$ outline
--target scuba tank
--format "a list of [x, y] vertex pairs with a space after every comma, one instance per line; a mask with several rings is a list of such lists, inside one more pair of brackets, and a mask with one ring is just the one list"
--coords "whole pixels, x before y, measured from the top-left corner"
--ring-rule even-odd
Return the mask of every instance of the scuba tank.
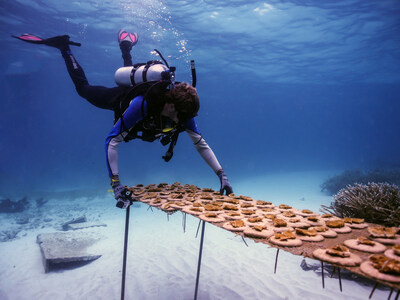
[[[167, 62], [162, 55], [157, 49], [153, 50], [158, 53], [162, 60], [164, 61], [165, 65], [158, 61], [149, 61], [146, 63], [140, 63], [133, 66], [123, 67], [119, 68], [115, 73], [115, 79], [116, 83], [120, 86], [134, 86], [140, 83], [150, 82], [165, 81], [170, 81], [173, 88], [175, 81], [175, 72], [176, 68], [172, 66], [170, 67]], [[196, 88], [196, 72], [195, 67], [194, 60], [191, 60], [192, 86]]]
[[120, 86], [134, 86], [140, 83], [146, 82], [169, 81], [174, 74], [175, 68], [166, 66], [158, 61], [150, 61], [145, 64], [137, 64], [133, 66], [119, 68], [115, 73], [115, 79], [116, 83]]

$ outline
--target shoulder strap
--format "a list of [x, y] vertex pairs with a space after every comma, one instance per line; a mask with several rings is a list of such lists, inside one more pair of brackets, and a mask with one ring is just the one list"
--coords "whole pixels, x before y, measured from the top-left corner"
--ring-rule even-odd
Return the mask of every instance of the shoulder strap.
[[[136, 97], [140, 95], [143, 95], [145, 99], [147, 97], [146, 96], [153, 85], [157, 83], [158, 82], [142, 82], [144, 83], [140, 83], [129, 89], [123, 94], [120, 97], [119, 102], [115, 109], [114, 110], [114, 125], [120, 118], [122, 123], [122, 117], [124, 113], [129, 106], [130, 102]], [[144, 115], [144, 102], [143, 100], [142, 107], [142, 115]]]

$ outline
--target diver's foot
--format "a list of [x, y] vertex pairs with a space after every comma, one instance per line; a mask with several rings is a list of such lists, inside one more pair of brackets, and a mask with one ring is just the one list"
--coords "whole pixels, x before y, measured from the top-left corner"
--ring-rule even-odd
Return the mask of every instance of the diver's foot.
[[132, 47], [132, 46], [136, 45], [137, 41], [138, 41], [138, 37], [137, 33], [129, 33], [126, 31], [122, 29], [121, 29], [118, 34], [118, 40], [120, 47], [129, 47], [130, 50]]
[[69, 50], [70, 38], [68, 35], [61, 35], [63, 36], [58, 36], [50, 38], [44, 40], [44, 43], [45, 45], [57, 48], [62, 51], [65, 50]]

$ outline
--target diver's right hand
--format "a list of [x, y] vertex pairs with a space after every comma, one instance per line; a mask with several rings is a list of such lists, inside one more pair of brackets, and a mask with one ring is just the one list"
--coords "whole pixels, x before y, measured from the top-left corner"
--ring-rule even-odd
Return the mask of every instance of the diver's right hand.
[[123, 209], [125, 209], [132, 204], [132, 201], [128, 198], [118, 198], [120, 199], [115, 199], [117, 200], [116, 207]]
[[114, 192], [114, 196], [117, 201], [116, 206], [122, 209], [127, 208], [132, 202], [131, 195], [132, 197], [132, 192], [128, 190], [121, 184], [119, 180], [112, 179], [112, 180], [111, 184]]

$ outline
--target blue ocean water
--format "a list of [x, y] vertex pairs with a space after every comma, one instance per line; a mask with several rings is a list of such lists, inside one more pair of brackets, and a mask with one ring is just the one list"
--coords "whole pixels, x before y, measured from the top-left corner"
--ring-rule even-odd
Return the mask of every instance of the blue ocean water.
[[[190, 59], [196, 60], [201, 107], [197, 121], [201, 132], [214, 151], [228, 175], [233, 186], [242, 179], [285, 171], [334, 170], [400, 166], [399, 102], [400, 82], [400, 3], [396, 0], [362, 1], [158, 1], [94, 0], [81, 2], [73, 1], [25, 0], [1, 1], [0, 6], [0, 114], [0, 189], [3, 194], [16, 194], [36, 191], [108, 188], [108, 176], [105, 164], [104, 140], [112, 126], [113, 113], [94, 107], [78, 96], [66, 71], [64, 62], [56, 49], [24, 43], [9, 36], [27, 32], [44, 37], [66, 34], [83, 46], [71, 48], [92, 85], [114, 86], [113, 73], [123, 64], [116, 39], [118, 30], [124, 28], [139, 33], [139, 42], [133, 50], [134, 62], [157, 59], [152, 49], [158, 48], [173, 66], [177, 66], [177, 80], [191, 82]], [[158, 143], [149, 144], [135, 141], [120, 146], [120, 176], [125, 184], [179, 181], [218, 188], [218, 179], [195, 151], [187, 137], [181, 136], [172, 162], [166, 163], [160, 158], [167, 150]]]
[[[107, 200], [89, 197], [94, 189], [104, 194], [109, 187], [104, 150], [104, 141], [113, 124], [113, 113], [94, 107], [78, 96], [68, 75], [63, 60], [56, 49], [24, 43], [10, 37], [27, 32], [44, 37], [66, 34], [83, 46], [71, 48], [92, 85], [115, 86], [114, 71], [123, 65], [116, 34], [120, 28], [138, 32], [139, 42], [132, 51], [136, 63], [158, 58], [152, 49], [157, 48], [177, 70], [177, 80], [191, 82], [190, 60], [195, 59], [201, 107], [197, 121], [201, 132], [216, 154], [237, 194], [249, 194], [249, 187], [262, 190], [274, 186], [273, 196], [285, 191], [290, 200], [301, 201], [305, 189], [288, 192], [294, 182], [313, 172], [340, 172], [347, 169], [392, 168], [400, 166], [400, 118], [400, 2], [396, 0], [324, 0], [223, 1], [97, 0], [80, 1], [50, 0], [0, 0], [0, 198], [20, 199], [27, 195], [32, 205], [22, 221], [12, 214], [2, 214], [2, 228], [16, 228], [16, 244], [4, 242], [1, 274], [5, 274], [0, 289], [0, 298], [7, 293], [12, 299], [14, 283], [31, 300], [30, 289], [40, 282], [43, 292], [59, 285], [66, 298], [77, 282], [86, 282], [85, 272], [56, 273], [54, 277], [44, 276], [35, 239], [39, 230], [54, 231], [61, 222], [86, 214], [90, 220], [102, 220], [114, 229], [108, 214], [121, 223], [114, 235], [122, 238], [124, 212], [116, 209], [111, 196]], [[319, 290], [305, 292], [307, 285], [297, 279], [313, 278], [308, 284], [320, 285], [318, 276], [305, 276], [300, 267], [300, 257], [285, 257], [276, 278], [264, 272], [263, 267], [273, 266], [273, 249], [250, 246], [253, 256], [232, 248], [241, 242], [226, 232], [209, 238], [203, 263], [205, 265], [200, 292], [223, 300], [227, 289], [240, 300], [249, 288], [238, 275], [245, 267], [253, 273], [249, 280], [257, 283], [259, 290], [254, 288], [251, 299], [280, 298], [320, 299]], [[129, 276], [138, 276], [130, 284], [128, 292], [147, 291], [139, 286], [147, 280], [148, 285], [168, 284], [172, 270], [162, 270], [164, 247], [194, 258], [182, 274], [190, 298], [199, 242], [162, 245], [161, 241], [168, 235], [179, 238], [181, 219], [178, 213], [171, 217], [174, 230], [165, 225], [165, 215], [150, 211], [143, 205], [134, 211]], [[173, 160], [166, 164], [161, 158], [167, 149], [156, 142], [152, 144], [135, 141], [120, 146], [120, 178], [128, 185], [178, 181], [219, 189], [219, 180], [197, 153], [190, 140], [184, 134], [180, 137]], [[120, 277], [120, 244], [109, 244], [105, 253], [115, 255], [115, 261], [98, 261], [100, 265], [90, 265], [94, 289], [84, 292], [96, 298]], [[359, 287], [348, 280], [342, 297], [366, 298], [373, 285], [358, 295]], [[38, 197], [52, 191], [66, 192], [35, 210]], [[321, 298], [339, 299], [332, 291], [334, 283], [330, 282]], [[217, 260], [229, 276], [220, 276], [210, 267]], [[281, 173], [291, 173], [290, 182], [273, 181]], [[191, 239], [198, 219], [188, 218], [193, 224], [185, 237]], [[176, 295], [183, 292], [172, 287], [159, 292]], [[321, 203], [304, 201], [304, 206], [314, 209]], [[205, 286], [220, 291], [213, 295]], [[112, 294], [118, 295], [119, 280]], [[262, 271], [251, 269], [261, 265]]]

